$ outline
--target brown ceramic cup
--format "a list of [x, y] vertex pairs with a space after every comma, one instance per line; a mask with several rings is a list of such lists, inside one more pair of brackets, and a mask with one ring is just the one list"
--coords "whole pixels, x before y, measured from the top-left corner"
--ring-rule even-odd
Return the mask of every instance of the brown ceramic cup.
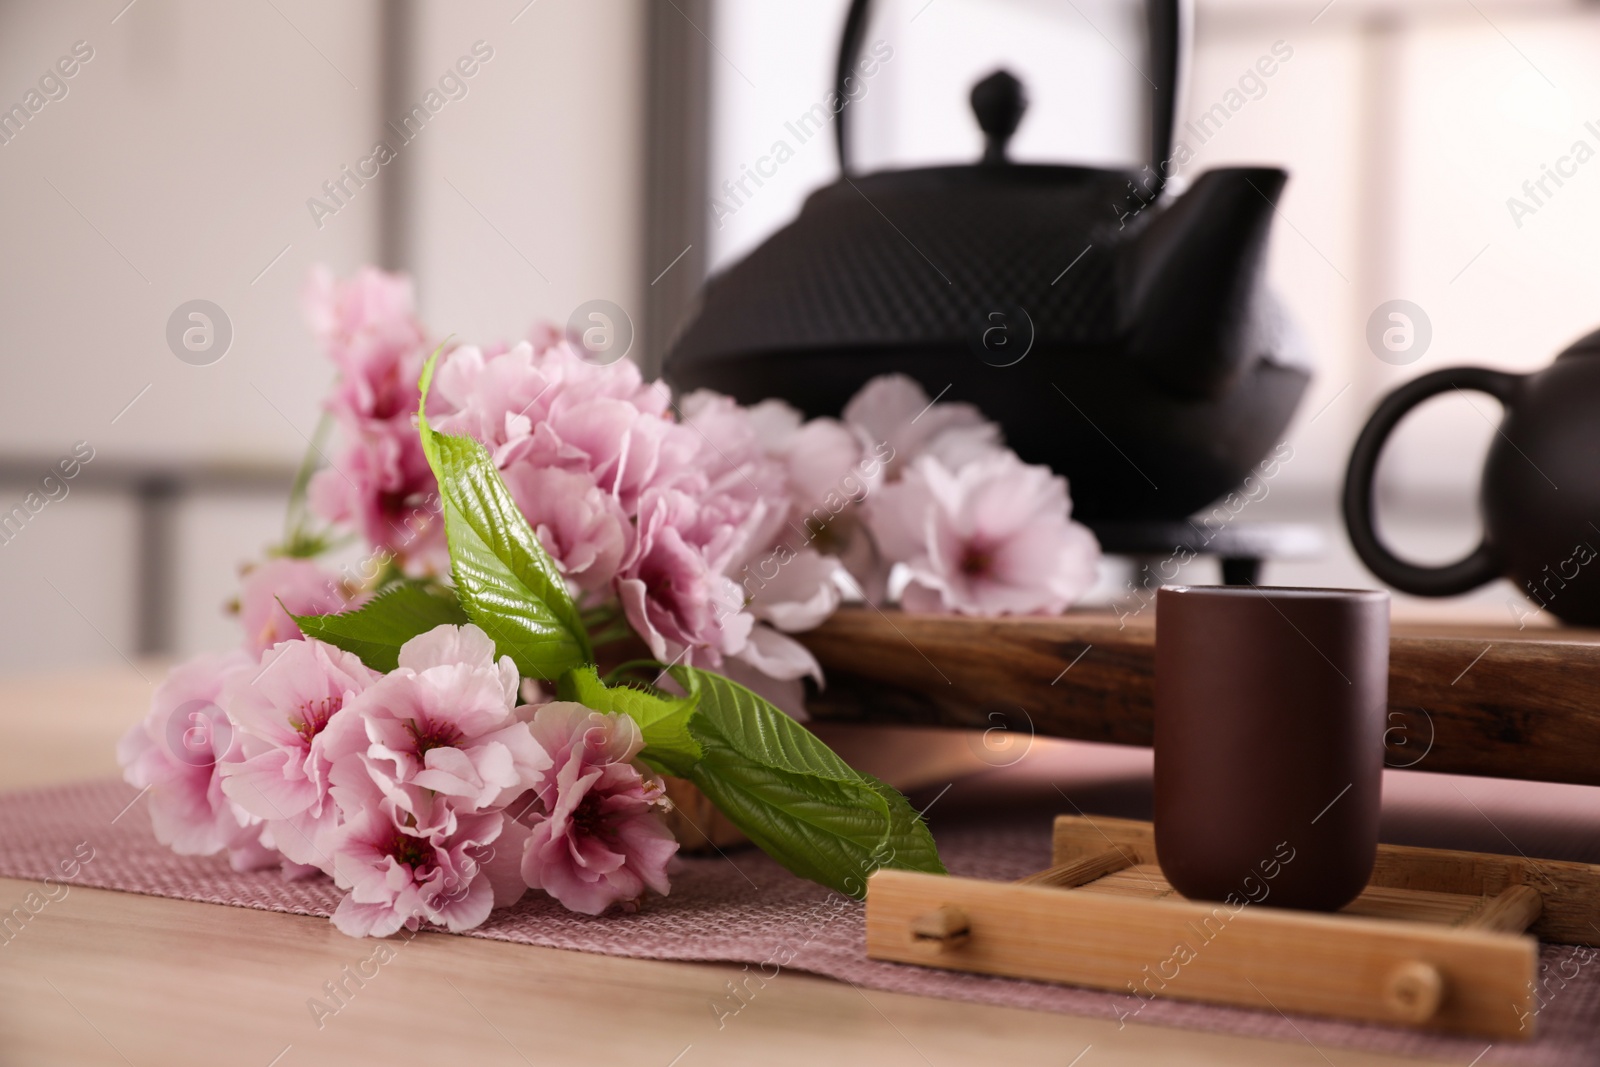
[[1163, 588], [1158, 591], [1154, 746], [1154, 808], [1156, 849], [1162, 872], [1175, 889], [1189, 898], [1328, 911], [1342, 907], [1360, 894], [1372, 872], [1377, 843], [1388, 675], [1389, 596], [1380, 591], [1233, 586]]

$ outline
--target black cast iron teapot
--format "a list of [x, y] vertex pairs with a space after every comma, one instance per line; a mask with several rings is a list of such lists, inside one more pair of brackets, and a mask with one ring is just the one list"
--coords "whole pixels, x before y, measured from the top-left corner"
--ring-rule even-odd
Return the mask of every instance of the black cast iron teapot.
[[[1187, 20], [1185, 0], [1150, 0], [1150, 76], [1161, 83], [1150, 105], [1151, 163], [1141, 171], [1008, 162], [1004, 149], [1025, 108], [1020, 83], [1002, 71], [978, 83], [972, 101], [989, 146], [977, 164], [853, 175], [848, 164], [847, 106], [835, 120], [843, 175], [810, 195], [797, 219], [705, 286], [700, 309], [668, 355], [665, 374], [675, 388], [713, 387], [748, 403], [780, 395], [812, 416], [837, 413], [868, 379], [895, 370], [917, 378], [930, 394], [973, 403], [1002, 425], [1008, 442], [1026, 461], [1048, 464], [1069, 478], [1076, 516], [1089, 523], [1183, 519], [1238, 485], [1280, 438], [1310, 378], [1287, 353], [1290, 331], [1260, 280], [1274, 206], [1288, 176], [1274, 167], [1206, 171], [1181, 196], [1159, 195], [1170, 172], [1189, 157], [1187, 145], [1173, 146], [1173, 126]], [[840, 100], [849, 97], [869, 2], [854, 0], [846, 21], [836, 82]]]
[[[1600, 400], [1600, 330], [1575, 342], [1544, 370], [1524, 375], [1467, 366], [1433, 371], [1398, 388], [1381, 401], [1354, 445], [1344, 489], [1344, 517], [1354, 549], [1373, 574], [1398, 590], [1422, 596], [1447, 596], [1467, 592], [1501, 576], [1510, 577], [1534, 603], [1513, 612], [1520, 624], [1543, 608], [1572, 625], [1600, 625], [1600, 565], [1594, 564], [1600, 542]], [[1374, 474], [1385, 441], [1402, 418], [1423, 400], [1450, 390], [1477, 390], [1498, 398], [1506, 412], [1486, 459], [1481, 492], [1484, 537], [1468, 557], [1446, 566], [1422, 567], [1398, 559], [1378, 539], [1373, 515]]]

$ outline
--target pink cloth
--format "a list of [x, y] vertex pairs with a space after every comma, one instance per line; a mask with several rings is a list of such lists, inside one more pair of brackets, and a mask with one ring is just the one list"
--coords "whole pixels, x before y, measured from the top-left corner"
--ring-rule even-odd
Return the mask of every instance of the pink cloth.
[[[536, 893], [465, 935], [618, 956], [747, 964], [771, 983], [775, 965], [847, 980], [865, 988], [1112, 1019], [1126, 998], [1109, 993], [870, 961], [863, 952], [863, 906], [786, 873], [760, 853], [746, 849], [718, 858], [680, 859], [669, 898], [650, 898], [639, 913], [594, 918], [570, 912]], [[337, 905], [337, 892], [326, 877], [287, 883], [273, 872], [237, 873], [221, 857], [179, 857], [154, 840], [146, 807], [134, 789], [118, 781], [95, 782], [0, 795], [0, 876], [33, 879], [61, 875], [57, 865], [82, 841], [94, 846], [94, 860], [82, 866], [74, 884], [205, 902], [324, 917]], [[981, 789], [981, 778], [962, 781], [942, 800], [931, 790], [920, 802], [938, 801], [928, 815], [951, 873], [998, 880], [1016, 878], [1048, 866], [1050, 815], [1079, 805], [1092, 812], [1141, 807], [1148, 801], [1138, 751], [1050, 745]], [[1485, 1054], [1486, 1039], [1443, 1037], [1390, 1028], [1173, 1001], [1152, 1001], [1139, 1015], [1138, 1022], [1447, 1060], [1460, 1063], [1590, 1067], [1600, 1061], [1600, 969], [1590, 963], [1549, 1001], [1537, 1020], [1539, 1036], [1530, 1042], [1498, 1042]], [[1577, 950], [1547, 945], [1543, 958], [1553, 972]], [[1052, 786], [1049, 798], [1025, 787], [1045, 780]]]

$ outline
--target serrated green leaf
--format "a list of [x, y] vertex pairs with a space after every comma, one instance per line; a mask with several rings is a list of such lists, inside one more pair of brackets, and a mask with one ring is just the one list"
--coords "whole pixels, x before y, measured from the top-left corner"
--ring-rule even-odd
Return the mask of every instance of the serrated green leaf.
[[371, 669], [386, 672], [396, 669], [398, 651], [406, 641], [443, 624], [461, 625], [470, 621], [452, 593], [430, 588], [421, 582], [408, 582], [392, 587], [353, 611], [334, 614], [290, 616], [307, 636], [321, 640], [352, 653]]
[[881, 866], [945, 873], [931, 837], [903, 797], [886, 784], [857, 773], [805, 728], [755, 693], [719, 675], [679, 666], [671, 672], [696, 703], [687, 728], [704, 753], [688, 776], [732, 822], [790, 871], [856, 897], [864, 895], [866, 876]]
[[569, 669], [593, 662], [592, 648], [564, 580], [515, 503], [483, 445], [471, 438], [434, 433], [425, 416], [426, 401], [439, 351], [428, 359], [420, 380], [419, 432], [425, 454], [438, 483], [457, 594], [465, 613], [495, 640], [498, 653], [510, 656], [523, 676], [555, 680]]
[[719, 674], [679, 665], [670, 672], [696, 702], [697, 709], [713, 723], [729, 745], [746, 758], [792, 772], [838, 781], [863, 782], [864, 778], [807, 729], [754, 692]]
[[862, 775], [864, 779], [887, 803], [890, 820], [890, 831], [884, 843], [884, 854], [880, 866], [943, 874], [947, 872], [939, 856], [936, 844], [925, 822], [903, 794], [887, 783], [869, 775]]
[[688, 731], [687, 725], [695, 709], [694, 699], [667, 696], [628, 686], [605, 686], [592, 666], [584, 666], [563, 674], [558, 686], [558, 696], [564, 700], [573, 700], [597, 711], [626, 714], [639, 726], [645, 743], [641, 758], [659, 772], [686, 778], [702, 755], [700, 746]]
[[866, 876], [880, 864], [877, 860], [890, 818], [883, 798], [863, 782], [852, 782], [790, 772], [748, 759], [738, 751], [706, 720], [696, 716], [688, 727], [705, 753], [689, 777], [722, 813], [760, 847], [791, 872], [852, 896], [862, 896]]

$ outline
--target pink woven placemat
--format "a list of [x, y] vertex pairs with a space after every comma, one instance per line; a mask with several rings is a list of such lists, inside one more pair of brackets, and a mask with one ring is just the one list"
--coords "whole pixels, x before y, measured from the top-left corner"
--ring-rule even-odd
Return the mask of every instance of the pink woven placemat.
[[[747, 964], [771, 978], [775, 966], [843, 979], [865, 988], [1112, 1019], [1137, 1003], [1116, 994], [871, 961], [865, 955], [863, 906], [788, 874], [759, 852], [741, 849], [722, 858], [684, 858], [675, 874], [670, 898], [652, 900], [637, 914], [591, 918], [567, 912], [546, 898], [531, 896], [467, 936], [629, 957]], [[325, 917], [337, 903], [336, 890], [325, 877], [292, 883], [271, 872], [239, 874], [220, 858], [179, 857], [154, 841], [145, 807], [133, 789], [115, 780], [0, 795], [0, 876], [31, 879], [61, 875], [58, 866], [83, 841], [94, 846], [94, 859], [82, 867], [74, 884], [195, 901]], [[1551, 984], [1533, 1041], [1499, 1043], [1425, 1035], [1393, 1028], [1173, 1001], [1149, 1001], [1137, 1015], [1138, 1022], [1399, 1054], [1478, 1064], [1583, 1065], [1600, 1064], [1600, 967], [1587, 950], [1547, 945], [1542, 960], [1550, 975], [1577, 975]], [[1043, 815], [1021, 819], [959, 819], [933, 825], [951, 873], [997, 880], [1016, 878], [1049, 865], [1049, 820]]]

